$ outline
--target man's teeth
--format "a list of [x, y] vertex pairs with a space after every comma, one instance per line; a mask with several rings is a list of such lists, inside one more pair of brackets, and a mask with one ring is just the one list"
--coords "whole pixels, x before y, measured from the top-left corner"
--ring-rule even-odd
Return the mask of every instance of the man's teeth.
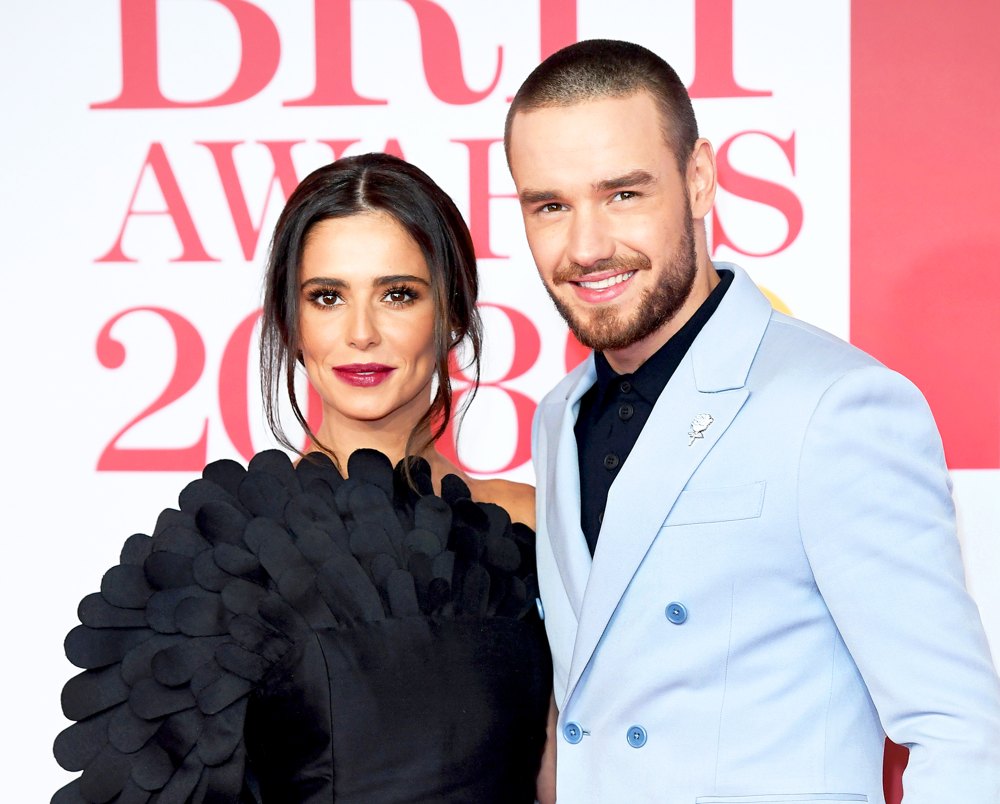
[[576, 284], [588, 289], [606, 289], [629, 279], [635, 272], [631, 271], [621, 274], [612, 276], [606, 279], [594, 281], [580, 281]]

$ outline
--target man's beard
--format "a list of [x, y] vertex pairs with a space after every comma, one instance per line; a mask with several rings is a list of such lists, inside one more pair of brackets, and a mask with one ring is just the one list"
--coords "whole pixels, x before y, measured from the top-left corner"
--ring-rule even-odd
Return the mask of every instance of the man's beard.
[[[673, 318], [689, 297], [697, 272], [697, 262], [692, 219], [687, 217], [680, 241], [654, 287], [644, 291], [631, 317], [617, 305], [594, 307], [586, 319], [577, 316], [568, 304], [558, 298], [546, 282], [546, 288], [556, 308], [579, 342], [585, 346], [601, 352], [623, 349], [648, 337]], [[633, 256], [616, 256], [593, 265], [585, 271], [578, 265], [570, 265], [556, 272], [555, 280], [572, 277], [578, 279], [586, 274], [606, 271], [651, 270], [650, 260], [646, 255], [638, 254]]]

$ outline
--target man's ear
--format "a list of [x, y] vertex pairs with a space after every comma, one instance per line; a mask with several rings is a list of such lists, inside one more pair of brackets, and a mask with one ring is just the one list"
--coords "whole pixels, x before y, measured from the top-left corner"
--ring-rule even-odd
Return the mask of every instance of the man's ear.
[[691, 215], [694, 220], [704, 220], [713, 207], [717, 186], [716, 163], [714, 150], [710, 142], [703, 138], [699, 138], [696, 142], [688, 163], [687, 182], [691, 208]]

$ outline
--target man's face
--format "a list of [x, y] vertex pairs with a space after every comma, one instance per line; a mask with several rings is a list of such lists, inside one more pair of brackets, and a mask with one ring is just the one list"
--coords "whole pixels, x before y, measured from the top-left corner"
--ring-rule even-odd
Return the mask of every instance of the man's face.
[[516, 114], [510, 133], [510, 166], [519, 197], [529, 245], [541, 277], [558, 310], [582, 343], [598, 350], [615, 352], [640, 342], [667, 328], [687, 301], [698, 270], [686, 177], [681, 175], [672, 151], [665, 141], [658, 109], [648, 92], [621, 98], [605, 98], [564, 107], [549, 107]]

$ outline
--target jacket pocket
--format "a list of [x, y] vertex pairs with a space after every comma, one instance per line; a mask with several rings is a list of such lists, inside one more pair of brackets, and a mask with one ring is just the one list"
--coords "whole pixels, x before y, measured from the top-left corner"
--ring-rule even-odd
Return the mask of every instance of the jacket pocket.
[[687, 489], [681, 492], [663, 523], [663, 527], [742, 520], [759, 517], [762, 511], [766, 481], [758, 481], [750, 484], [731, 487], [696, 489]]
[[767, 794], [736, 796], [700, 796], [695, 799], [695, 804], [787, 804], [791, 803], [806, 804], [822, 802], [826, 804], [846, 804], [850, 802], [868, 802], [868, 795], [860, 794], [832, 793], [802, 793], [800, 794]]

